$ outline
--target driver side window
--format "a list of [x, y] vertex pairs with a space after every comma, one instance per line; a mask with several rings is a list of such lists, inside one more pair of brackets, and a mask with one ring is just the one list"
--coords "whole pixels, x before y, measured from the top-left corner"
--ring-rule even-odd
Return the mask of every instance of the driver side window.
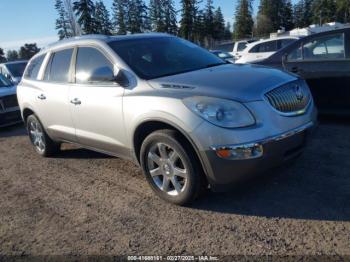
[[98, 83], [111, 84], [115, 82], [115, 79], [113, 65], [101, 52], [94, 48], [90, 47], [79, 47], [78, 50], [76, 62], [76, 84], [89, 84]]

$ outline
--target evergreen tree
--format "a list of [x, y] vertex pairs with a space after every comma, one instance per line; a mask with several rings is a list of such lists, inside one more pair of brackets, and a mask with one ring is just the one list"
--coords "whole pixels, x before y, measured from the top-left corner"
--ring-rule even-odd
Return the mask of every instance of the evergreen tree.
[[218, 7], [215, 12], [213, 18], [213, 32], [212, 34], [214, 39], [216, 40], [220, 40], [224, 39], [225, 35], [225, 21], [220, 7]]
[[6, 62], [6, 57], [5, 56], [4, 51], [1, 47], [0, 50], [0, 63]]
[[215, 32], [214, 34], [214, 13], [213, 0], [207, 0], [205, 9], [204, 14], [205, 31], [206, 35], [206, 36], [210, 42], [214, 36]]
[[281, 12], [281, 27], [282, 27], [287, 31], [289, 31], [293, 29], [294, 27], [293, 10], [293, 6], [291, 0], [284, 0], [282, 5]]
[[15, 50], [8, 50], [7, 53], [6, 58], [7, 56], [7, 61], [15, 61], [19, 59], [19, 55], [17, 51]]
[[252, 15], [252, 0], [240, 0], [236, 8], [235, 16], [234, 31], [234, 37], [235, 39], [239, 39], [248, 38], [252, 36], [252, 31], [254, 23]]
[[56, 20], [56, 30], [58, 30], [59, 39], [61, 40], [65, 38], [68, 38], [72, 36], [70, 25], [67, 16], [68, 16], [63, 2], [62, 0], [56, 0], [55, 7], [58, 13], [58, 17]]
[[312, 15], [313, 13], [312, 19], [313, 23], [319, 24], [321, 25], [328, 22], [332, 22], [336, 20], [336, 5], [334, 0], [314, 0], [312, 4]]
[[193, 23], [193, 39], [192, 41], [198, 44], [204, 46], [209, 44], [205, 42], [207, 41], [206, 35], [205, 16], [204, 12], [203, 10], [199, 10], [197, 11], [196, 11]]
[[176, 35], [178, 30], [177, 23], [177, 15], [175, 7], [173, 0], [163, 0], [162, 5], [163, 3], [164, 21], [164, 26], [165, 30], [164, 31], [170, 34]]
[[75, 13], [78, 18], [78, 22], [84, 34], [92, 34], [96, 33], [95, 26], [95, 21], [94, 17], [95, 13], [95, 6], [93, 1], [91, 0], [78, 0], [73, 3], [73, 9]]
[[150, 4], [149, 9], [151, 25], [153, 31], [158, 32], [164, 32], [165, 30], [165, 16], [164, 11], [163, 0], [150, 0]]
[[139, 33], [146, 32], [151, 30], [151, 24], [147, 11], [147, 7], [144, 2], [143, 0], [129, 0], [128, 10], [127, 15], [127, 31], [133, 34], [134, 33]]
[[116, 27], [117, 34], [122, 35], [127, 34], [127, 14], [128, 0], [114, 0], [113, 3], [112, 7], [113, 13], [114, 26]]
[[336, 17], [338, 22], [346, 23], [350, 23], [350, 1], [348, 0], [336, 0]]
[[96, 1], [95, 20], [95, 29], [97, 33], [107, 35], [111, 35], [112, 33], [112, 25], [110, 19], [110, 15], [107, 9], [102, 1], [98, 1], [97, 3]]
[[296, 3], [294, 7], [293, 14], [294, 19], [293, 20], [294, 26], [300, 28], [308, 27], [312, 22], [312, 12], [311, 8], [313, 0], [298, 0], [300, 1]]
[[182, 5], [181, 14], [180, 27], [179, 32], [180, 36], [186, 39], [194, 41], [194, 24], [197, 18], [196, 19], [198, 8], [197, 4], [197, 0], [181, 0], [181, 7]]
[[230, 38], [231, 40], [233, 35], [232, 34], [231, 27], [231, 23], [229, 22], [227, 22], [225, 28], [225, 34], [224, 39], [229, 40]]
[[32, 43], [34, 44], [25, 44], [24, 46], [20, 47], [19, 54], [19, 58], [23, 60], [28, 60], [30, 59], [41, 50], [38, 48], [36, 43]]

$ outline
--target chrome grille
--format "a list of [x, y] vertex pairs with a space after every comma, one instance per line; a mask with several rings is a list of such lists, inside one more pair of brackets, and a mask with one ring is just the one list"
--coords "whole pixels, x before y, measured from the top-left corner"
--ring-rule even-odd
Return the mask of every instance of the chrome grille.
[[265, 95], [272, 107], [282, 113], [290, 114], [294, 115], [303, 113], [307, 107], [310, 101], [311, 97], [310, 92], [306, 85], [302, 82], [293, 82], [283, 86], [275, 89], [265, 94]]

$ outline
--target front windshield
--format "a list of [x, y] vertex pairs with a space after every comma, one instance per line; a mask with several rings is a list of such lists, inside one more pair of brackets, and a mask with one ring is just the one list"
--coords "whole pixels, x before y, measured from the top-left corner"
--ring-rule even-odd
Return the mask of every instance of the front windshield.
[[221, 59], [216, 56], [192, 43], [182, 39], [174, 37], [153, 37], [151, 38], [122, 40], [109, 43], [111, 47], [139, 77], [147, 80], [197, 70], [218, 65], [225, 64]]
[[0, 74], [0, 88], [3, 87], [8, 87], [12, 85], [11, 81], [7, 79], [4, 75]]
[[15, 77], [22, 77], [27, 64], [26, 62], [23, 62], [19, 63], [7, 64], [6, 66], [14, 78]]

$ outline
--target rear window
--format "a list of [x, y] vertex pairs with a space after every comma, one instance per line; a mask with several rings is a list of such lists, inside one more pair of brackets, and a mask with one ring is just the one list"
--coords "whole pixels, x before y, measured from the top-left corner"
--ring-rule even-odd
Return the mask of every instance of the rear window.
[[37, 79], [39, 71], [46, 55], [46, 54], [39, 56], [33, 59], [30, 63], [25, 72], [25, 73], [24, 77], [28, 79], [35, 80]]
[[47, 68], [46, 68], [44, 80], [46, 81], [57, 82], [68, 82], [69, 80], [69, 72], [73, 50], [74, 49], [68, 49], [60, 51], [59, 51], [52, 54], [49, 61]]

